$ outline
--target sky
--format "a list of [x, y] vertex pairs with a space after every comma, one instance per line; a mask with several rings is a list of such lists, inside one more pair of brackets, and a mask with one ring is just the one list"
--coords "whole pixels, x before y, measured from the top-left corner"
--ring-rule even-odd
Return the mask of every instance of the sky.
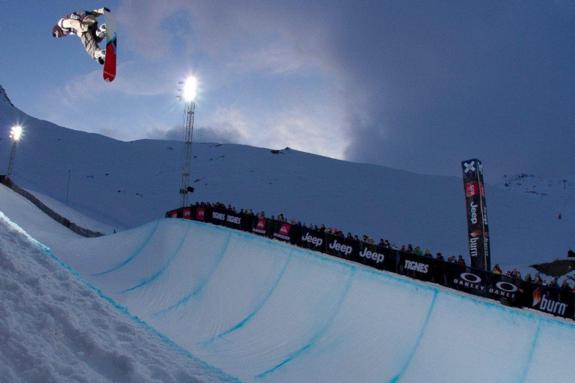
[[[270, 148], [291, 148], [345, 160], [377, 164], [427, 174], [460, 175], [460, 161], [476, 157], [483, 161], [488, 182], [508, 174], [527, 173], [545, 177], [574, 175], [572, 143], [575, 139], [575, 3], [569, 0], [478, 1], [352, 1], [165, 0], [70, 1], [0, 0], [0, 45], [5, 53], [0, 59], [0, 80], [15, 105], [30, 115], [70, 128], [100, 133], [122, 140], [155, 139], [183, 139], [183, 106], [177, 99], [178, 83], [191, 73], [199, 77], [200, 91], [196, 104], [195, 141], [237, 143]], [[116, 16], [118, 33], [118, 75], [113, 84], [102, 81], [101, 68], [84, 53], [77, 36], [54, 40], [49, 32], [59, 17], [74, 10], [98, 8], [107, 5]]]

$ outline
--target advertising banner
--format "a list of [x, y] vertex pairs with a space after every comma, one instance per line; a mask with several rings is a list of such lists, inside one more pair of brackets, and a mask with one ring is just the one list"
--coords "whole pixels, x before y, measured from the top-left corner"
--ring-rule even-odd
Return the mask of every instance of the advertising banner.
[[234, 213], [228, 213], [226, 216], [226, 226], [236, 229], [241, 229], [242, 227], [242, 217]]
[[446, 278], [446, 286], [451, 288], [481, 296], [488, 296], [488, 281], [486, 275], [487, 273], [482, 270], [474, 269], [454, 263], [446, 262], [442, 264]]
[[257, 217], [256, 224], [252, 229], [252, 232], [262, 235], [266, 235], [268, 226], [267, 225], [267, 219], [264, 217]]
[[433, 281], [436, 270], [434, 259], [413, 254], [400, 252], [399, 251], [398, 256], [397, 273], [421, 280], [428, 281]]
[[349, 239], [342, 237], [327, 234], [325, 235], [326, 243], [326, 253], [332, 255], [342, 258], [349, 259], [349, 260], [356, 259], [359, 251], [359, 242], [355, 240]]
[[380, 248], [375, 245], [361, 242], [359, 244], [359, 251], [357, 257], [353, 260], [358, 262], [375, 268], [381, 270], [395, 270], [395, 254], [392, 254], [388, 249]]
[[575, 294], [569, 291], [562, 290], [557, 288], [551, 288], [543, 286], [533, 286], [530, 307], [536, 310], [565, 318], [569, 318], [574, 319], [575, 310], [574, 305]]
[[215, 224], [222, 225], [224, 225], [226, 221], [226, 214], [225, 210], [219, 209], [213, 209], [212, 211], [211, 218], [211, 222]]
[[291, 233], [292, 225], [288, 223], [284, 222], [276, 222], [275, 229], [273, 235], [274, 238], [279, 239], [283, 241], [290, 242], [291, 240]]
[[321, 252], [325, 252], [325, 235], [323, 232], [310, 229], [303, 227], [301, 233], [301, 235], [297, 243], [302, 247], [313, 250]]
[[201, 221], [205, 221], [206, 219], [206, 209], [203, 207], [197, 207], [195, 213], [195, 220]]
[[522, 293], [523, 293], [520, 282], [512, 278], [502, 275], [490, 273], [485, 273], [488, 279], [487, 296], [493, 299], [507, 302], [513, 305], [518, 305], [522, 297]]
[[468, 228], [468, 244], [471, 263], [471, 267], [483, 270], [491, 270], [489, 234], [487, 216], [484, 185], [483, 178], [483, 167], [480, 161], [476, 159], [473, 159], [462, 162], [463, 178], [467, 216]]
[[188, 207], [184, 208], [183, 209], [182, 218], [185, 219], [191, 220], [192, 218], [192, 209]]

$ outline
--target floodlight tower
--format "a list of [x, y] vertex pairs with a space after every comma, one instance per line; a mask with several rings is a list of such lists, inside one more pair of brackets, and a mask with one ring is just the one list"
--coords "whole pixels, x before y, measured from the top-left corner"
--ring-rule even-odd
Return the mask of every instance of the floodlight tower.
[[9, 136], [12, 141], [12, 145], [10, 155], [8, 169], [7, 174], [9, 177], [12, 173], [15, 159], [17, 143], [22, 139], [23, 129], [21, 125], [16, 125], [11, 128]]
[[195, 111], [195, 99], [197, 94], [198, 82], [194, 76], [190, 76], [184, 81], [182, 89], [181, 98], [185, 103], [185, 119], [184, 160], [182, 171], [182, 175], [180, 187], [181, 201], [181, 206], [185, 208], [188, 204], [188, 194], [194, 191], [193, 187], [190, 186], [190, 178], [192, 154], [192, 141]]

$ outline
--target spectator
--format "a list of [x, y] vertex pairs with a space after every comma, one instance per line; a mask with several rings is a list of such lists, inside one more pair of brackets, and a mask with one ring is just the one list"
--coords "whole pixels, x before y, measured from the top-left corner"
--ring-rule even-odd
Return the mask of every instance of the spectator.
[[438, 252], [436, 255], [436, 259], [443, 262], [444, 260], [445, 262], [445, 260], [441, 252]]
[[559, 286], [558, 282], [557, 277], [554, 277], [551, 282], [550, 281], [549, 287], [555, 288], [559, 288]]
[[500, 266], [498, 265], [500, 264], [495, 264], [495, 265], [492, 270], [493, 273], [496, 274], [501, 275], [503, 272]]
[[544, 285], [543, 281], [539, 273], [537, 273], [534, 280], [534, 283], [540, 285]]
[[457, 261], [457, 263], [461, 266], [466, 266], [466, 264], [464, 259], [461, 254], [460, 256], [459, 254]]

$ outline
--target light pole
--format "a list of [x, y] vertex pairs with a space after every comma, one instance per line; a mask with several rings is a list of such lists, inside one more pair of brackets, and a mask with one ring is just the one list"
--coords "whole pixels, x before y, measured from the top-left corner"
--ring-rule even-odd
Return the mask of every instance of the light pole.
[[11, 149], [9, 162], [8, 167], [7, 176], [11, 175], [13, 171], [14, 161], [15, 161], [16, 149], [18, 142], [22, 139], [23, 130], [22, 126], [16, 125], [11, 128], [9, 136], [12, 141], [12, 145]]
[[192, 141], [195, 112], [195, 100], [198, 88], [198, 81], [194, 76], [190, 76], [184, 81], [181, 93], [181, 98], [185, 103], [185, 134], [184, 161], [182, 169], [182, 175], [180, 187], [181, 201], [181, 206], [185, 208], [188, 204], [188, 193], [194, 192], [194, 188], [190, 186], [190, 178], [192, 154]]

